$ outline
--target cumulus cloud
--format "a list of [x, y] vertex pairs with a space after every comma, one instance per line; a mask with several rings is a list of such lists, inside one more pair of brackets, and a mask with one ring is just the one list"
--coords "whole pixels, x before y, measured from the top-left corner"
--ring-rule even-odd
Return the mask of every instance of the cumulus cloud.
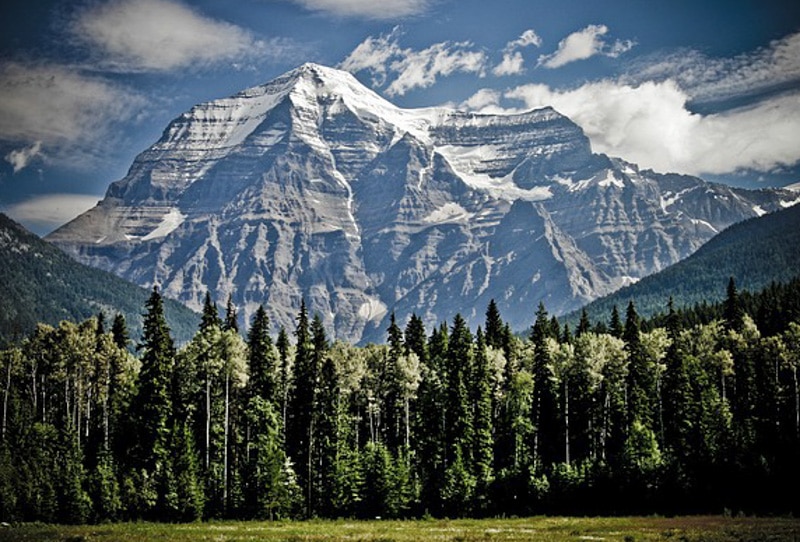
[[405, 54], [398, 44], [398, 37], [400, 33], [399, 27], [395, 27], [390, 33], [376, 37], [369, 36], [353, 50], [347, 58], [340, 64], [340, 68], [354, 73], [366, 70], [371, 73], [373, 86], [380, 86], [385, 84], [390, 61]]
[[2, 210], [10, 217], [35, 233], [42, 235], [46, 234], [96, 205], [102, 197], [96, 195], [55, 193], [31, 198], [20, 203], [7, 206]]
[[378, 2], [371, 0], [291, 0], [296, 4], [312, 11], [346, 17], [358, 17], [382, 20], [400, 18], [423, 13], [428, 8], [429, 0], [385, 0]]
[[97, 148], [99, 153], [105, 145], [110, 145], [114, 138], [110, 137], [112, 129], [118, 122], [129, 120], [139, 113], [145, 102], [142, 97], [126, 88], [99, 77], [89, 76], [67, 67], [44, 63], [0, 62], [0, 140], [31, 145], [30, 150], [14, 158], [21, 167], [25, 164], [23, 158], [31, 159], [34, 155], [46, 152], [48, 159], [68, 159], [82, 148]]
[[423, 50], [414, 50], [400, 47], [398, 43], [399, 30], [395, 28], [391, 33], [377, 38], [369, 37], [355, 48], [351, 54], [338, 66], [353, 73], [365, 70], [369, 71], [376, 86], [382, 86], [391, 77], [391, 81], [384, 91], [391, 96], [400, 96], [415, 88], [426, 88], [436, 83], [438, 77], [451, 75], [457, 72], [476, 73], [483, 77], [488, 59], [483, 51], [475, 51], [471, 42], [443, 42], [434, 44]]
[[271, 43], [269, 48], [266, 42], [257, 39], [249, 32], [235, 25], [209, 18], [175, 0], [113, 0], [106, 3], [94, 3], [77, 13], [68, 26], [68, 31], [76, 42], [86, 46], [103, 68], [125, 72], [162, 71], [200, 65], [206, 66], [225, 61], [237, 61], [244, 57], [275, 53], [275, 49], [281, 49], [281, 42]]
[[594, 56], [599, 55], [615, 58], [631, 49], [635, 44], [629, 40], [617, 40], [611, 43], [607, 42], [604, 37], [608, 32], [608, 27], [604, 25], [590, 25], [585, 28], [571, 34], [559, 42], [558, 50], [549, 55], [541, 55], [538, 61], [539, 65], [549, 68], [558, 68], [575, 61], [587, 59]]
[[581, 126], [597, 151], [624, 158], [645, 167], [664, 172], [678, 172], [692, 174], [716, 174], [729, 173], [745, 168], [766, 172], [778, 166], [794, 164], [800, 160], [800, 149], [795, 142], [800, 124], [800, 99], [797, 93], [773, 98], [750, 107], [734, 109], [716, 114], [702, 115], [691, 112], [687, 105], [690, 96], [672, 80], [661, 82], [648, 82], [635, 86], [613, 81], [592, 82], [571, 90], [561, 91], [537, 84], [520, 86], [505, 93], [506, 98], [524, 101], [525, 108], [552, 106]]
[[533, 45], [537, 47], [541, 46], [542, 40], [532, 29], [528, 29], [517, 39], [509, 42], [503, 50], [503, 58], [501, 62], [493, 68], [492, 73], [497, 76], [514, 75], [524, 72], [524, 59], [519, 49]]
[[36, 141], [35, 143], [29, 146], [18, 149], [12, 150], [5, 156], [5, 160], [12, 165], [15, 174], [27, 167], [29, 163], [41, 153], [42, 145], [41, 141]]

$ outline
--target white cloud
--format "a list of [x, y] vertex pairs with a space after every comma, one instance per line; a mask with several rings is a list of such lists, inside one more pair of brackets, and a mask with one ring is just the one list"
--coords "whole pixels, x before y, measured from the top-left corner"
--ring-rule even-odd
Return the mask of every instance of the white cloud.
[[6, 206], [3, 211], [13, 219], [39, 235], [47, 233], [67, 222], [96, 205], [102, 196], [79, 194], [63, 194], [55, 193], [31, 198], [20, 203]]
[[518, 39], [508, 42], [503, 51], [503, 58], [501, 62], [493, 68], [492, 73], [496, 76], [516, 75], [524, 72], [524, 59], [519, 49], [533, 45], [537, 47], [541, 46], [542, 39], [531, 29], [525, 31]]
[[205, 66], [224, 61], [236, 61], [258, 55], [275, 54], [275, 48], [281, 49], [279, 41], [268, 47], [266, 42], [257, 39], [249, 32], [235, 25], [206, 17], [180, 2], [171, 0], [113, 0], [106, 3], [93, 3], [87, 8], [78, 12], [69, 25], [68, 30], [77, 42], [86, 46], [91, 53], [98, 56], [97, 61], [103, 68], [126, 72], [149, 71], [161, 71], [200, 65]]
[[492, 73], [496, 76], [516, 75], [522, 73], [524, 70], [523, 66], [524, 64], [524, 60], [522, 55], [518, 50], [513, 52], [505, 52], [503, 55], [503, 60], [493, 68]]
[[557, 68], [575, 61], [587, 59], [596, 55], [601, 55], [611, 57], [616, 57], [626, 52], [632, 48], [634, 43], [628, 40], [623, 41], [619, 40], [609, 44], [603, 38], [608, 32], [608, 27], [604, 25], [590, 25], [583, 29], [571, 34], [559, 42], [558, 50], [549, 55], [540, 55], [538, 64], [550, 68]]
[[533, 29], [529, 29], [524, 31], [519, 38], [508, 43], [505, 49], [507, 51], [512, 51], [521, 48], [527, 47], [532, 45], [539, 48], [543, 42]]
[[486, 68], [487, 60], [484, 52], [474, 50], [471, 42], [443, 42], [434, 44], [423, 50], [406, 49], [399, 46], [398, 41], [399, 29], [395, 28], [390, 34], [375, 38], [370, 36], [355, 48], [339, 67], [354, 73], [365, 69], [371, 73], [374, 85], [383, 86], [391, 74], [392, 79], [385, 91], [389, 96], [399, 96], [415, 88], [426, 88], [436, 83], [438, 77], [451, 75], [456, 72], [473, 73], [483, 76]]
[[42, 145], [42, 141], [36, 141], [35, 143], [29, 146], [18, 149], [12, 150], [5, 156], [5, 160], [12, 165], [15, 174], [27, 167], [29, 163], [41, 153]]
[[633, 83], [649, 80], [662, 81], [668, 79], [674, 80], [696, 101], [713, 101], [739, 96], [745, 96], [793, 85], [800, 81], [800, 31], [772, 42], [767, 46], [730, 58], [714, 58], [693, 50], [681, 50], [667, 55], [647, 56], [630, 64], [626, 80]]
[[391, 59], [404, 54], [396, 41], [401, 30], [396, 26], [390, 33], [376, 38], [371, 36], [367, 38], [353, 50], [350, 54], [339, 66], [340, 68], [354, 73], [365, 70], [371, 71], [373, 86], [383, 86], [386, 80], [387, 70]]
[[456, 72], [477, 73], [482, 76], [486, 66], [486, 56], [483, 52], [470, 50], [472, 44], [468, 42], [451, 43], [445, 42], [435, 44], [421, 51], [415, 51], [407, 50], [403, 56], [390, 65], [391, 70], [397, 74], [396, 78], [386, 89], [387, 94], [391, 96], [402, 95], [414, 88], [425, 88], [434, 84], [439, 76], [448, 76]]
[[94, 148], [99, 153], [113, 143], [112, 130], [117, 123], [131, 119], [141, 110], [145, 102], [143, 98], [127, 89], [99, 77], [88, 76], [67, 67], [49, 64], [27, 64], [16, 62], [0, 62], [0, 141], [32, 145], [49, 159], [60, 160], [71, 160], [79, 153], [86, 153], [85, 148]]
[[359, 17], [382, 20], [400, 18], [423, 13], [428, 8], [429, 0], [384, 0], [380, 2], [373, 0], [291, 0], [295, 3], [309, 10], [345, 17]]
[[800, 148], [796, 143], [796, 134], [800, 133], [800, 99], [797, 93], [769, 99], [751, 107], [734, 109], [719, 114], [703, 115], [692, 113], [687, 107], [689, 96], [673, 80], [659, 82], [647, 82], [636, 86], [610, 81], [589, 83], [572, 90], [560, 91], [536, 84], [521, 86], [506, 93], [505, 98], [522, 100], [527, 108], [552, 106], [582, 127], [596, 151], [620, 157], [656, 171], [695, 174], [713, 174], [730, 173], [743, 168], [767, 171], [781, 165], [790, 165], [800, 161]]

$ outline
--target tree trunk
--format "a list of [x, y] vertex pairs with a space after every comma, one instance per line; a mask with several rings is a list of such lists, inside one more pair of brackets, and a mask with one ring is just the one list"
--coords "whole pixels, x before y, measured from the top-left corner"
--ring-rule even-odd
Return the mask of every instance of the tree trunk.
[[225, 513], [227, 514], [228, 502], [228, 449], [229, 427], [229, 374], [226, 373], [225, 382], [225, 411], [224, 434], [223, 467], [223, 505]]
[[565, 405], [564, 409], [565, 415], [565, 461], [567, 465], [570, 465], [570, 438], [569, 415], [569, 388], [568, 384], [565, 379]]
[[207, 372], [206, 379], [206, 394], [205, 439], [205, 467], [208, 471], [210, 464], [210, 436], [211, 414], [211, 398], [210, 378]]
[[795, 400], [795, 412], [796, 434], [797, 437], [800, 437], [800, 391], [798, 387], [797, 368], [796, 366], [793, 366], [793, 380]]
[[11, 366], [12, 362], [9, 358], [7, 368], [7, 372], [6, 385], [4, 391], [3, 409], [2, 432], [2, 436], [3, 440], [5, 440], [7, 425], [8, 397], [9, 397], [11, 381]]

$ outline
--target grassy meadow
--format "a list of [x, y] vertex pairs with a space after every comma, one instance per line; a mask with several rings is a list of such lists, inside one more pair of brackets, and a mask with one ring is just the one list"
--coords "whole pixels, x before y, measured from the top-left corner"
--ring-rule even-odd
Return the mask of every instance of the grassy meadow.
[[429, 541], [618, 541], [623, 542], [646, 541], [703, 542], [742, 541], [800, 541], [800, 520], [791, 518], [740, 518], [693, 516], [673, 518], [656, 517], [586, 518], [540, 517], [518, 519], [382, 521], [340, 521], [218, 522], [180, 524], [130, 523], [100, 525], [62, 526], [30, 524], [0, 528], [0, 541], [62, 541], [66, 542], [113, 541], [135, 542], [154, 541], [176, 542], [203, 541], [225, 542], [230, 541], [411, 541], [416, 542]]

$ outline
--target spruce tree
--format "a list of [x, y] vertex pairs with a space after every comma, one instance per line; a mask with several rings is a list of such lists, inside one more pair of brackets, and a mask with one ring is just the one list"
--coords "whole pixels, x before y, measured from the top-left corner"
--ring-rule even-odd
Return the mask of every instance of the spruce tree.
[[204, 302], [201, 316], [200, 331], [205, 331], [212, 327], [222, 327], [222, 321], [220, 320], [218, 308], [212, 300], [209, 292], [207, 291], [204, 298]]
[[[157, 503], [163, 503], [165, 495], [174, 489], [168, 486], [172, 464], [172, 454], [169, 446], [170, 440], [172, 405], [172, 398], [171, 394], [175, 349], [164, 314], [163, 300], [155, 286], [146, 304], [147, 312], [144, 319], [143, 334], [139, 348], [142, 353], [138, 389], [131, 408], [131, 418], [134, 436], [133, 445], [130, 455], [134, 466], [144, 478], [153, 480]], [[163, 514], [163, 510], [146, 510], [145, 513]]]
[[130, 340], [127, 325], [124, 317], [121, 313], [117, 313], [114, 319], [111, 332], [114, 342], [119, 349], [127, 349], [131, 341]]
[[251, 396], [256, 395], [277, 405], [278, 401], [275, 379], [276, 363], [272, 340], [269, 334], [269, 319], [263, 306], [261, 304], [256, 311], [249, 331], [247, 343], [248, 347], [249, 382], [248, 387]]
[[488, 505], [488, 490], [493, 478], [493, 449], [492, 402], [489, 363], [484, 336], [482, 330], [477, 328], [474, 364], [472, 380], [472, 402], [474, 410], [474, 439], [473, 452], [475, 469], [474, 473], [477, 480], [477, 495], [480, 500], [478, 504], [479, 509], [485, 509]]
[[502, 349], [504, 342], [504, 324], [495, 300], [491, 299], [487, 308], [485, 316], [485, 339], [486, 345], [496, 349]]

